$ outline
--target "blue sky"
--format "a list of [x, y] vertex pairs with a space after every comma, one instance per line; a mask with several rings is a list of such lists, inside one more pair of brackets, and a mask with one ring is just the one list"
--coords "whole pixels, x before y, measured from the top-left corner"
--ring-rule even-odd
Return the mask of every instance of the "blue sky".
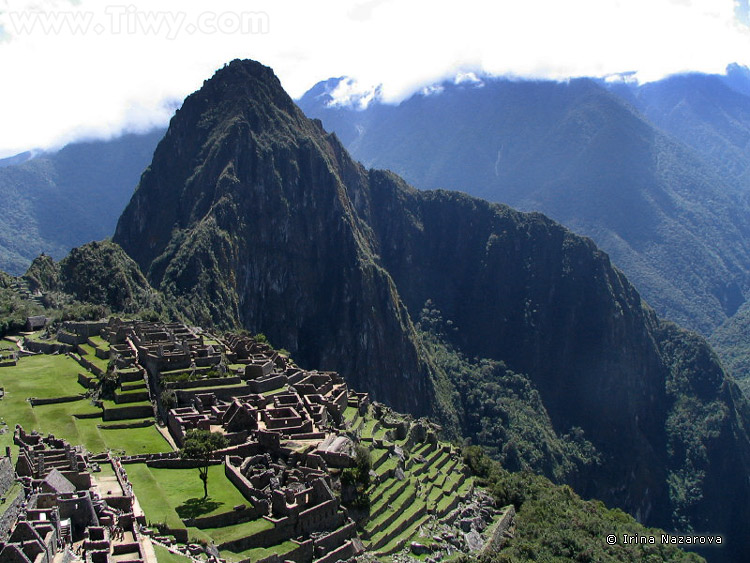
[[729, 62], [750, 63], [750, 35], [747, 0], [545, 0], [530, 1], [325, 0], [216, 0], [211, 3], [188, 0], [111, 1], [93, 0], [0, 0], [0, 158], [35, 147], [52, 148], [78, 138], [105, 137], [165, 124], [178, 103], [228, 60], [251, 57], [273, 67], [287, 90], [296, 98], [319, 80], [344, 75], [354, 78], [349, 90], [368, 90], [380, 84], [385, 101], [397, 101], [426, 85], [465, 72], [557, 79], [635, 71], [643, 82], [682, 71], [721, 72]]

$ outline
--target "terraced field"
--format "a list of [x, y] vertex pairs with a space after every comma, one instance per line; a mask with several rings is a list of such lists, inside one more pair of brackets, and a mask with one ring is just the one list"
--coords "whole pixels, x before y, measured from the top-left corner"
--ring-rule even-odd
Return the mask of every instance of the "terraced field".
[[[28, 431], [36, 430], [43, 433], [51, 433], [74, 444], [81, 444], [93, 453], [113, 449], [131, 454], [170, 451], [170, 446], [154, 426], [138, 428], [119, 429], [107, 428], [102, 419], [102, 410], [94, 406], [88, 398], [82, 398], [87, 389], [78, 383], [77, 374], [85, 370], [75, 361], [66, 355], [37, 355], [21, 358], [16, 366], [0, 368], [0, 385], [5, 391], [5, 397], [0, 402], [0, 416], [7, 425], [0, 437], [0, 447], [12, 446], [12, 433], [16, 424], [20, 424]], [[69, 402], [32, 406], [27, 399], [31, 397], [46, 399], [61, 397], [71, 397], [81, 395], [81, 399]]]
[[[435, 520], [440, 520], [453, 510], [472, 490], [473, 481], [464, 474], [460, 454], [449, 444], [441, 442], [408, 443], [406, 438], [390, 441], [386, 436], [392, 436], [381, 422], [375, 419], [371, 410], [361, 417], [354, 408], [348, 408], [343, 417], [352, 429], [361, 436], [362, 443], [370, 445], [372, 468], [378, 476], [377, 482], [373, 484], [369, 492], [371, 505], [369, 516], [364, 525], [362, 536], [367, 548], [379, 556], [387, 557], [402, 549], [411, 539], [419, 535], [421, 526]], [[402, 446], [405, 461], [400, 462], [393, 446]], [[401, 465], [404, 479], [397, 478], [396, 470]]]
[[185, 556], [177, 554], [171, 552], [166, 548], [159, 545], [154, 545], [154, 550], [157, 558], [158, 563], [192, 563], [191, 559]]

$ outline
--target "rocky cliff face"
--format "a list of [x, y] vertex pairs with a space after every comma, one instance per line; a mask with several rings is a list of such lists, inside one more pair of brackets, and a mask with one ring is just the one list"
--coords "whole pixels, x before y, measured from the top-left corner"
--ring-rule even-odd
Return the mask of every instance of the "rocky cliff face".
[[281, 88], [271, 70], [258, 64], [237, 61], [222, 70], [199, 91], [188, 98], [174, 119], [139, 187], [118, 223], [115, 239], [136, 260], [154, 285], [161, 288], [201, 323], [229, 325], [237, 321], [251, 330], [264, 332], [275, 345], [285, 347], [308, 365], [347, 373], [355, 387], [369, 389], [377, 397], [401, 409], [422, 414], [434, 411], [434, 394], [427, 365], [420, 357], [414, 329], [389, 275], [373, 258], [373, 232], [354, 210], [357, 201], [367, 182], [367, 173], [344, 154], [334, 137], [326, 135], [319, 123], [307, 120]]
[[[233, 61], [184, 102], [118, 225], [115, 239], [141, 267], [152, 284], [174, 300], [186, 314], [202, 324], [239, 325], [265, 333], [274, 344], [288, 349], [307, 368], [338, 369], [358, 388], [411, 413], [434, 413], [450, 426], [459, 420], [449, 374], [436, 369], [411, 323], [428, 298], [455, 326], [450, 343], [467, 355], [499, 360], [533, 380], [558, 434], [579, 427], [601, 454], [601, 463], [578, 476], [574, 485], [583, 492], [624, 508], [645, 521], [675, 529], [684, 526], [708, 530], [708, 517], [724, 499], [714, 482], [735, 485], [731, 507], [747, 506], [750, 496], [744, 452], [733, 469], [722, 460], [733, 451], [746, 452], [750, 443], [742, 428], [750, 422], [745, 405], [703, 341], [663, 327], [635, 290], [594, 244], [538, 214], [526, 214], [453, 192], [418, 192], [391, 173], [366, 170], [351, 159], [336, 138], [301, 114], [268, 68], [250, 61]], [[709, 417], [722, 431], [709, 425], [688, 438], [682, 420], [692, 415]], [[731, 510], [711, 525], [730, 531]], [[691, 443], [705, 454], [700, 460], [677, 446]], [[708, 364], [712, 371], [711, 382], [700, 384], [700, 374]], [[702, 464], [698, 480], [689, 480], [696, 463]]]
[[[540, 214], [526, 215], [454, 192], [421, 192], [401, 186], [394, 190], [395, 181], [388, 173], [372, 172], [372, 223], [379, 236], [379, 251], [409, 310], [418, 310], [429, 298], [457, 328], [451, 339], [466, 355], [504, 360], [515, 372], [531, 374], [557, 429], [566, 431], [580, 426], [594, 443], [611, 457], [607, 462], [618, 468], [594, 480], [586, 474], [577, 485], [584, 494], [595, 494], [607, 489], [609, 498], [644, 518], [667, 497], [662, 474], [665, 447], [663, 363], [651, 334], [658, 322], [652, 312], [644, 307], [639, 296], [621, 273], [611, 267], [608, 257], [589, 240], [578, 237]], [[635, 456], [641, 460], [636, 471], [626, 459]]]
[[[577, 79], [566, 82], [484, 79], [482, 85], [443, 83], [432, 94], [418, 93], [397, 105], [373, 102], [364, 110], [330, 103], [337, 80], [319, 84], [299, 100], [305, 114], [322, 119], [326, 129], [336, 132], [353, 155], [368, 166], [392, 170], [420, 189], [450, 188], [521, 209], [540, 212], [589, 237], [612, 258], [660, 315], [708, 335], [743, 303], [750, 265], [749, 225], [746, 198], [738, 193], [737, 176], [726, 174], [726, 168], [739, 168], [746, 134], [734, 101], [702, 90], [700, 98], [692, 84], [686, 90], [693, 94], [686, 100], [669, 98], [663, 102], [645, 85], [642, 103], [631, 94], [632, 106], [590, 79]], [[709, 164], [703, 157], [710, 152], [722, 165]], [[639, 113], [633, 106], [642, 107], [654, 121]], [[726, 151], [728, 137], [737, 145]]]

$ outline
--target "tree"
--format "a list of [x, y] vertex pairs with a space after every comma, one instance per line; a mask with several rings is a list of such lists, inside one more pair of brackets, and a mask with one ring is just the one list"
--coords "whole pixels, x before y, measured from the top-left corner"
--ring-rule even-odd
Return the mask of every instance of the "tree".
[[[370, 483], [370, 471], [372, 467], [371, 453], [369, 449], [362, 444], [358, 444], [355, 451], [355, 466], [344, 470], [341, 475], [341, 479], [342, 489], [346, 487], [348, 489], [347, 500], [353, 506], [364, 509], [370, 506], [370, 500], [368, 490]], [[345, 492], [342, 490], [342, 499]]]
[[227, 439], [222, 434], [203, 430], [189, 430], [186, 434], [183, 446], [181, 453], [183, 458], [198, 460], [203, 463], [199, 467], [199, 477], [203, 483], [204, 491], [204, 498], [208, 498], [208, 492], [207, 487], [209, 463], [214, 452], [219, 449], [227, 446]]

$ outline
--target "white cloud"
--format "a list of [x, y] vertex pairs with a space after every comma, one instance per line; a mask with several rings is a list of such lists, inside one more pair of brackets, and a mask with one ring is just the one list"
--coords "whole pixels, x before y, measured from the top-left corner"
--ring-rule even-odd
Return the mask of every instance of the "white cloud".
[[[367, 0], [354, 3], [349, 0], [218, 0], [210, 4], [193, 0], [130, 0], [121, 4], [89, 0], [0, 0], [0, 25], [4, 31], [0, 45], [0, 157], [32, 147], [59, 145], [81, 135], [114, 135], [124, 128], [142, 128], [154, 123], [166, 123], [169, 113], [164, 100], [181, 100], [225, 62], [234, 58], [253, 58], [273, 67], [290, 93], [298, 97], [318, 80], [345, 75], [353, 78], [350, 95], [372, 92], [374, 84], [382, 84], [381, 96], [388, 101], [398, 100], [432, 83], [464, 73], [555, 78], [637, 71], [639, 80], [652, 80], [668, 74], [689, 70], [720, 72], [730, 62], [750, 63], [750, 31], [735, 15], [747, 12], [747, 0], [738, 8], [732, 0], [541, 0], [487, 1]], [[46, 10], [48, 20], [28, 20], [35, 10]]]
[[336, 85], [329, 93], [332, 99], [330, 106], [347, 106], [362, 110], [366, 108], [373, 101], [380, 98], [380, 89], [378, 85], [366, 86], [348, 77], [340, 80]]

